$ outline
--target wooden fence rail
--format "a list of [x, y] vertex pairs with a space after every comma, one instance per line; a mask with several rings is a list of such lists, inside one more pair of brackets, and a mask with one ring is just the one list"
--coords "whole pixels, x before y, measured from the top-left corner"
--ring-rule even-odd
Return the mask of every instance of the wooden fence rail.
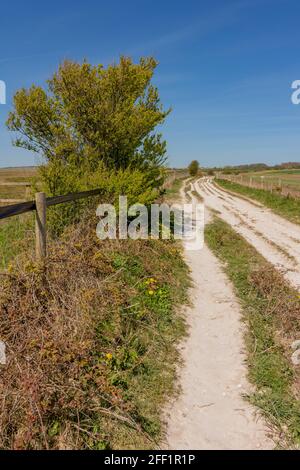
[[[48, 207], [98, 195], [102, 194], [102, 190], [98, 189], [93, 190], [46, 198], [45, 193], [40, 192], [35, 194], [35, 200], [8, 205], [0, 207], [0, 220], [34, 211], [36, 216], [35, 219], [36, 247], [36, 256], [38, 260], [42, 260], [45, 258], [47, 250], [46, 235], [46, 229], [47, 209]], [[177, 174], [175, 170], [168, 175], [165, 187], [167, 187], [173, 183]], [[180, 172], [181, 177], [188, 174], [184, 172]]]
[[36, 258], [41, 261], [45, 258], [47, 250], [46, 245], [46, 219], [47, 207], [74, 201], [81, 199], [98, 195], [100, 195], [103, 191], [99, 189], [98, 189], [65, 195], [46, 198], [45, 193], [40, 192], [35, 194], [35, 200], [11, 205], [0, 207], [0, 220], [34, 211], [36, 214], [35, 220], [36, 242]]

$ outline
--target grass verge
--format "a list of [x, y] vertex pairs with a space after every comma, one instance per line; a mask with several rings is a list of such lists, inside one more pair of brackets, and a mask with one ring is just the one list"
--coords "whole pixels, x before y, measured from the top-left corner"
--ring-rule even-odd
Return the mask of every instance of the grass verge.
[[256, 386], [254, 391], [248, 398], [252, 403], [260, 408], [270, 422], [280, 431], [282, 440], [286, 439], [285, 446], [300, 446], [300, 407], [299, 394], [300, 372], [299, 366], [292, 366], [290, 345], [294, 340], [299, 339], [300, 327], [300, 302], [298, 293], [291, 288], [283, 279], [281, 275], [250, 245], [224, 222], [216, 218], [207, 226], [205, 232], [206, 241], [209, 247], [224, 264], [224, 270], [234, 285], [237, 295], [241, 302], [247, 327], [246, 340], [248, 353], [249, 379]]
[[166, 199], [171, 202], [171, 200], [177, 199], [178, 197], [179, 192], [184, 180], [185, 180], [185, 177], [179, 177], [181, 178], [176, 178], [173, 182], [170, 188], [166, 189], [163, 195], [163, 199], [165, 200]]
[[92, 214], [87, 220], [67, 229], [61, 238], [50, 244], [45, 270], [26, 255], [5, 274], [1, 273], [0, 296], [0, 337], [7, 347], [7, 364], [1, 367], [0, 393], [4, 403], [0, 411], [0, 448], [5, 449], [133, 449], [154, 448], [162, 435], [161, 410], [167, 396], [174, 392], [175, 364], [179, 361], [175, 345], [185, 332], [185, 325], [177, 310], [187, 300], [188, 270], [182, 258], [180, 247], [173, 241], [129, 240], [98, 240], [95, 233], [96, 220]]
[[300, 224], [300, 200], [285, 196], [280, 196], [282, 195], [276, 193], [260, 189], [251, 188], [235, 183], [226, 180], [218, 179], [217, 178], [216, 183], [225, 189], [232, 191], [239, 194], [244, 195], [258, 201], [273, 210], [277, 214], [289, 220], [294, 223]]
[[0, 225], [0, 269], [5, 269], [16, 256], [34, 245], [34, 218], [32, 214], [27, 214], [25, 215], [3, 220]]

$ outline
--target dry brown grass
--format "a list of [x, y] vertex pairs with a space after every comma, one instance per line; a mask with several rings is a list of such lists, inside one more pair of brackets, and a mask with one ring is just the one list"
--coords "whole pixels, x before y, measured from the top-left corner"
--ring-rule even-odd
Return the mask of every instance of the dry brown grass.
[[179, 251], [174, 243], [157, 241], [99, 241], [95, 234], [96, 220], [92, 219], [68, 229], [61, 239], [51, 244], [45, 270], [29, 259], [19, 258], [14, 267], [1, 276], [0, 299], [0, 337], [7, 347], [8, 364], [1, 367], [0, 448], [5, 449], [69, 449], [138, 448], [153, 447], [155, 441], [160, 435], [160, 409], [166, 394], [173, 391], [175, 346], [174, 341], [184, 332], [182, 320], [175, 314], [175, 304], [184, 302], [187, 272]]
[[18, 182], [27, 181], [36, 176], [37, 174], [37, 167], [12, 167], [10, 168], [0, 168], [0, 181], [3, 182]]
[[[31, 183], [33, 178], [37, 176], [37, 167], [21, 167], [17, 168], [0, 168], [0, 198], [2, 202], [2, 205], [6, 205], [10, 204], [14, 200], [22, 200], [27, 199], [28, 194], [25, 186], [20, 185], [20, 183]], [[9, 200], [6, 203], [5, 200]]]
[[264, 298], [269, 301], [265, 312], [269, 315], [276, 315], [280, 321], [280, 327], [283, 335], [292, 338], [296, 338], [300, 330], [300, 300], [299, 295], [295, 290], [290, 287], [281, 274], [272, 267], [269, 267], [269, 269], [263, 268], [256, 270], [251, 273], [250, 280], [253, 285]]
[[[299, 340], [300, 324], [300, 297], [297, 291], [291, 288], [280, 273], [273, 268], [264, 266], [260, 269], [253, 271], [250, 276], [250, 281], [258, 293], [266, 300], [265, 311], [265, 316], [272, 316], [275, 320], [276, 329], [275, 333], [277, 341], [282, 347], [282, 350], [288, 363], [291, 363], [291, 356], [292, 352], [291, 345], [295, 340]], [[293, 379], [291, 385], [294, 396], [300, 399], [300, 366], [293, 366]]]

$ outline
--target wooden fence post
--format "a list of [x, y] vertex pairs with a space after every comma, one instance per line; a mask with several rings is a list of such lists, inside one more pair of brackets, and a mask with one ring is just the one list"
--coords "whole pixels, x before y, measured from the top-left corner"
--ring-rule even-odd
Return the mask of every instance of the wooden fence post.
[[30, 199], [31, 189], [31, 185], [26, 185], [25, 194], [25, 199], [28, 200]]
[[36, 237], [36, 257], [38, 261], [42, 261], [46, 256], [46, 196], [44, 192], [35, 193], [36, 213], [35, 225]]

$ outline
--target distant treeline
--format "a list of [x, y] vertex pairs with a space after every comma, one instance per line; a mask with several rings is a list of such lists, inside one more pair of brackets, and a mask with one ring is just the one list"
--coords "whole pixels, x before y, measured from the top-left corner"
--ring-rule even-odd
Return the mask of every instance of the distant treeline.
[[262, 171], [269, 170], [273, 170], [296, 169], [300, 169], [300, 162], [286, 162], [276, 165], [270, 166], [264, 163], [245, 164], [241, 165], [233, 166], [218, 167], [208, 168], [204, 169], [207, 171], [221, 171], [225, 174], [231, 174], [238, 173]]

